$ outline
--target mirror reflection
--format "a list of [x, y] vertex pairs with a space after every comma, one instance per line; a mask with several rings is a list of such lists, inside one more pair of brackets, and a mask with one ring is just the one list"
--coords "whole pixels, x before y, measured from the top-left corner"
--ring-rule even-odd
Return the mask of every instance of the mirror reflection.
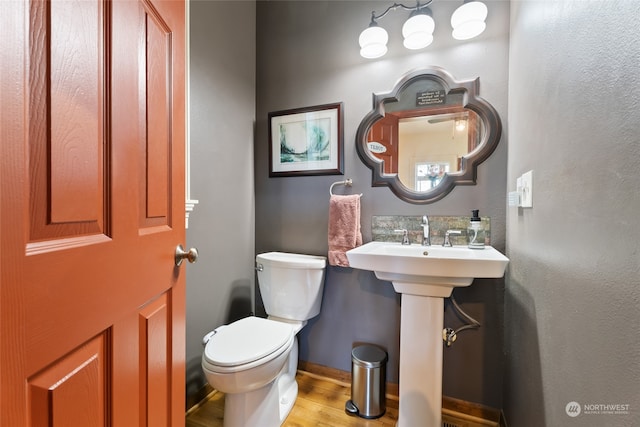
[[419, 192], [431, 190], [441, 183], [445, 173], [457, 172], [462, 170], [462, 158], [478, 147], [483, 134], [482, 123], [475, 112], [458, 107], [432, 109], [431, 111], [419, 110], [410, 110], [386, 113], [384, 117], [375, 122], [368, 135], [368, 149], [373, 156], [384, 162], [384, 174], [397, 174], [400, 181], [409, 188]]
[[500, 119], [492, 106], [478, 96], [478, 79], [459, 82], [441, 68], [434, 67], [430, 69], [409, 73], [400, 80], [393, 91], [374, 95], [374, 109], [362, 120], [356, 138], [358, 154], [365, 164], [373, 170], [373, 186], [387, 185], [403, 200], [414, 203], [430, 203], [443, 197], [458, 184], [475, 184], [477, 165], [486, 159], [496, 147], [501, 133]]

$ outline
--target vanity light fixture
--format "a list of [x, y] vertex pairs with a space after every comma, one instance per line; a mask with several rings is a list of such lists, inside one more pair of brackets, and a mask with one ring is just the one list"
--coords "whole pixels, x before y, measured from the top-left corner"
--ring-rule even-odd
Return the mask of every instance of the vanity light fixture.
[[458, 40], [465, 40], [473, 38], [479, 35], [485, 30], [486, 26], [485, 20], [488, 13], [487, 6], [480, 1], [472, 0], [466, 0], [463, 4], [454, 11], [451, 18], [451, 25], [453, 28], [452, 37]]
[[[429, 0], [421, 5], [420, 0], [412, 7], [397, 3], [390, 6], [383, 12], [377, 16], [372, 10], [370, 24], [359, 36], [360, 53], [363, 58], [374, 59], [384, 56], [387, 52], [388, 33], [385, 29], [379, 26], [377, 21], [383, 18], [391, 11], [399, 8], [411, 12], [407, 21], [403, 24], [402, 31], [404, 39], [403, 45], [408, 49], [415, 50], [425, 48], [433, 42], [433, 32], [435, 28], [435, 23], [429, 5], [435, 0]], [[464, 4], [457, 8], [451, 18], [451, 24], [453, 28], [453, 38], [460, 40], [466, 40], [477, 36], [483, 32], [486, 27], [485, 21], [487, 14], [487, 7], [480, 0], [464, 0]]]
[[415, 50], [424, 48], [431, 44], [433, 40], [433, 32], [435, 28], [435, 21], [433, 20], [431, 11], [427, 6], [422, 9], [417, 9], [411, 13], [410, 17], [404, 24], [402, 28], [402, 32], [404, 39], [403, 45], [408, 49]]
[[361, 48], [360, 53], [363, 58], [372, 59], [378, 58], [386, 54], [387, 50], [388, 33], [383, 28], [378, 26], [372, 17], [372, 21], [368, 28], [361, 33], [359, 37], [359, 43]]

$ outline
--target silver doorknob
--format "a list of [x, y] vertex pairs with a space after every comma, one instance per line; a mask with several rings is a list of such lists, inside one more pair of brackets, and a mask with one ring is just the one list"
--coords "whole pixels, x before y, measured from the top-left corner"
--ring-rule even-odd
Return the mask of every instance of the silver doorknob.
[[191, 248], [187, 251], [185, 251], [182, 245], [177, 245], [175, 252], [175, 265], [180, 266], [185, 258], [191, 263], [197, 262], [198, 257], [198, 250], [195, 248]]

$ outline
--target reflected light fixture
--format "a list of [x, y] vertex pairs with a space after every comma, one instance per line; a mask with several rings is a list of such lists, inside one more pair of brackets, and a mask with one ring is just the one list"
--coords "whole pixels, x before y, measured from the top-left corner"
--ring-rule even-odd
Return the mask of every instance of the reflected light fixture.
[[[403, 44], [407, 49], [414, 50], [425, 48], [432, 43], [435, 24], [429, 5], [435, 0], [430, 0], [422, 4], [418, 1], [415, 6], [411, 7], [396, 3], [388, 7], [385, 11], [377, 16], [374, 10], [371, 14], [371, 20], [369, 26], [359, 35], [360, 52], [361, 56], [368, 59], [374, 59], [384, 56], [387, 52], [388, 33], [385, 29], [379, 26], [377, 21], [383, 18], [392, 10], [400, 9], [411, 12], [407, 21], [403, 24], [402, 33], [404, 39]], [[485, 21], [487, 14], [487, 6], [477, 0], [464, 0], [464, 4], [457, 8], [451, 18], [451, 24], [453, 28], [453, 37], [459, 40], [465, 40], [475, 37], [483, 32], [486, 27]]]

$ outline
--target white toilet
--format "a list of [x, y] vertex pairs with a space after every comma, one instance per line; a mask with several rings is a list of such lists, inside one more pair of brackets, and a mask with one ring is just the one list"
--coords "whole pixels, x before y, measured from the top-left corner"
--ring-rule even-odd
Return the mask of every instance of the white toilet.
[[296, 336], [309, 320], [319, 314], [323, 291], [326, 257], [276, 252], [256, 255], [256, 267], [259, 287], [268, 318], [248, 317], [218, 328], [205, 336], [203, 340], [206, 344], [202, 359], [202, 367], [209, 384], [215, 389], [225, 393], [224, 427], [274, 427], [281, 426], [293, 406], [298, 393], [298, 386], [295, 378], [298, 361], [298, 344]]

